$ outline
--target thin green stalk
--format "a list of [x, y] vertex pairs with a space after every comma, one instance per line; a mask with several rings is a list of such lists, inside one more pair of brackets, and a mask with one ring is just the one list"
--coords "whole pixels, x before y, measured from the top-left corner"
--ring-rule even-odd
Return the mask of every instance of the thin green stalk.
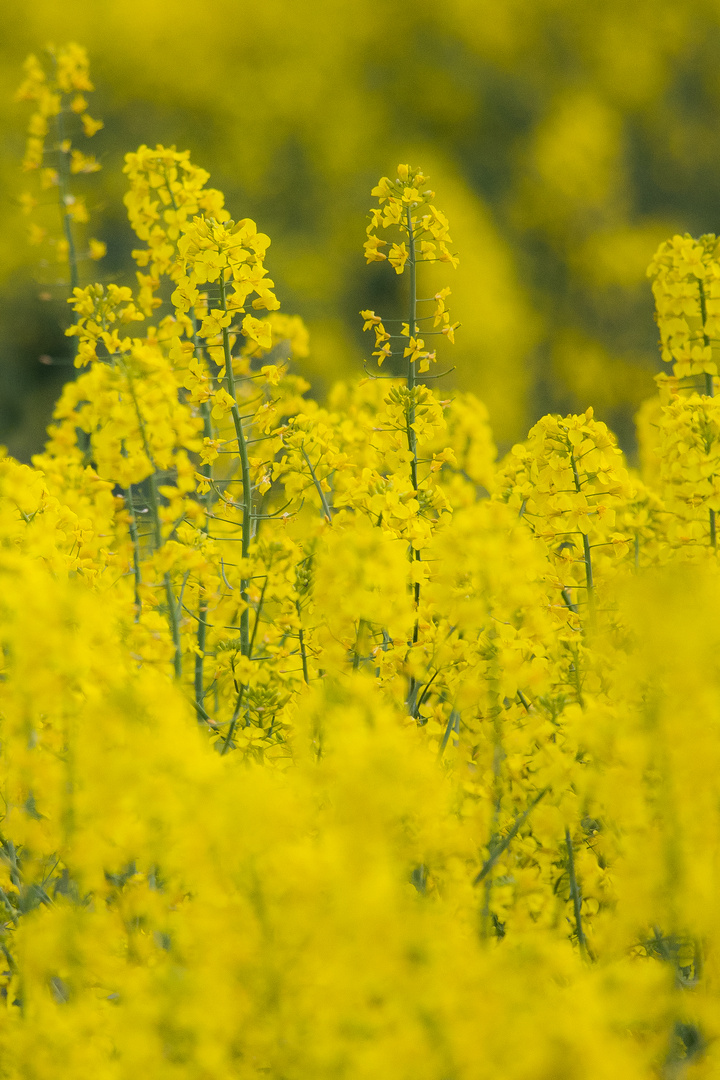
[[[242, 421], [237, 404], [233, 367], [228, 328], [222, 327], [222, 338], [226, 377], [228, 392], [233, 401], [231, 410], [238, 446], [238, 454], [240, 459], [243, 490], [242, 501], [243, 511], [241, 541], [242, 558], [246, 561], [249, 557], [252, 521], [252, 495], [250, 479], [250, 469], [246, 442], [242, 425]], [[240, 616], [241, 651], [244, 656], [249, 656], [249, 618], [248, 579], [241, 579], [241, 598], [246, 606]], [[226, 286], [224, 272], [221, 271], [219, 279], [219, 294], [220, 306], [223, 312], [227, 312]]]
[[[498, 828], [502, 803], [503, 785], [502, 766], [505, 756], [502, 739], [501, 710], [498, 690], [497, 651], [493, 642], [491, 668], [488, 680], [488, 713], [493, 719], [493, 809], [488, 847], [492, 854], [498, 846]], [[482, 940], [488, 937], [491, 895], [493, 882], [489, 875], [485, 875], [483, 903], [480, 914], [480, 933]], [[473, 884], [479, 883], [483, 879], [479, 874]]]
[[246, 689], [245, 683], [238, 687], [236, 703], [227, 735], [224, 741], [222, 749], [220, 753], [223, 757], [227, 752], [231, 743], [240, 713], [244, 694]]
[[68, 247], [68, 258], [70, 273], [70, 294], [79, 286], [79, 276], [76, 249], [69, 210], [70, 201], [68, 153], [64, 151], [62, 147], [65, 140], [63, 110], [62, 105], [56, 117], [58, 172], [58, 189], [59, 203], [63, 230]]
[[[698, 281], [702, 322], [703, 326], [703, 340], [706, 347], [710, 349], [711, 345], [708, 335], [704, 332], [707, 318], [706, 301], [704, 288], [702, 280]], [[714, 509], [709, 509], [710, 539], [710, 546], [717, 552], [716, 514]], [[712, 374], [704, 372], [705, 392], [706, 396], [714, 397], [714, 379]]]
[[[126, 369], [127, 379], [137, 418], [144, 450], [153, 471], [148, 478], [149, 504], [152, 519], [154, 544], [157, 551], [162, 545], [162, 534], [159, 510], [159, 497], [157, 481], [157, 471], [147, 436], [145, 425], [130, 372]], [[173, 592], [170, 574], [165, 572], [163, 579], [167, 603], [168, 617], [174, 648], [174, 673], [176, 680], [180, 680], [182, 673], [182, 649], [178, 610]]]
[[573, 657], [573, 661], [571, 665], [571, 669], [578, 702], [580, 706], [584, 709], [584, 697], [582, 691], [582, 686], [580, 672], [579, 648], [577, 642], [573, 645], [569, 645], [569, 649]]
[[433, 683], [439, 673], [439, 669], [437, 669], [426, 683], [415, 704], [414, 709], [412, 714], [416, 720], [419, 718], [419, 711], [426, 699], [429, 693]]
[[583, 549], [585, 568], [588, 603], [589, 610], [592, 612], [594, 607], [594, 582], [591, 555], [591, 551], [587, 534], [583, 534]]
[[197, 640], [198, 652], [195, 656], [194, 677], [194, 688], [197, 717], [199, 722], [205, 719], [205, 713], [203, 707], [205, 693], [204, 684], [204, 661], [206, 645], [207, 617], [207, 599], [200, 585], [198, 605], [198, 619]]
[[166, 573], [163, 578], [168, 609], [168, 615], [174, 648], [174, 671], [175, 679], [179, 681], [182, 676], [182, 648], [178, 612], [172, 587], [171, 579], [169, 573]]
[[501, 856], [507, 849], [534, 808], [548, 792], [543, 788], [524, 811], [516, 817], [514, 824], [502, 840], [494, 847], [478, 873], [472, 883], [474, 887], [484, 880], [493, 868]]
[[[705, 292], [702, 280], [698, 278], [699, 295], [700, 301], [701, 317], [703, 329], [703, 341], [706, 348], [711, 348], [711, 342], [705, 330], [707, 319], [707, 312]], [[710, 397], [714, 396], [714, 382], [712, 374], [704, 372], [705, 394]]]
[[323, 490], [315, 472], [309, 457], [306, 452], [303, 445], [301, 451], [309, 470], [313, 483], [321, 501], [324, 515], [329, 523], [332, 519], [332, 512]]
[[[410, 337], [415, 337], [417, 329], [417, 296], [415, 240], [413, 229], [411, 208], [407, 207], [406, 211], [409, 253], [407, 262], [409, 269], [409, 298], [408, 329]], [[408, 358], [408, 366], [406, 378], [406, 384], [411, 396], [409, 401], [407, 421], [407, 429], [408, 447], [413, 456], [410, 464], [413, 487], [417, 492], [417, 443], [416, 434], [412, 426], [415, 421], [415, 412], [414, 391], [416, 383], [414, 362], [411, 354]]]
[[130, 485], [126, 491], [125, 496], [126, 505], [130, 516], [130, 523], [129, 528], [133, 549], [134, 594], [135, 614], [135, 622], [139, 621], [141, 613], [141, 601], [139, 589], [141, 582], [141, 578], [139, 544], [139, 540], [137, 528], [137, 522], [132, 497], [132, 486]]
[[298, 638], [302, 664], [303, 675], [306, 685], [309, 685], [309, 673], [307, 659], [307, 655], [301, 619], [302, 619], [300, 604], [296, 599], [295, 605], [299, 621]]
[[[236, 683], [237, 698], [227, 735], [225, 739], [221, 753], [223, 757], [228, 749], [235, 731], [240, 713], [243, 698], [248, 686], [242, 684], [239, 688]], [[251, 656], [253, 652], [261, 614], [264, 602], [264, 597], [268, 582], [268, 578], [266, 575], [262, 588], [256, 612], [256, 616], [251, 637], [248, 646], [248, 652], [242, 655]]]
[[[416, 384], [414, 360], [409, 355], [406, 382], [409, 397], [406, 421], [408, 448], [412, 456], [410, 464], [413, 491], [418, 492], [418, 472], [417, 439], [413, 425], [416, 419], [415, 404], [415, 390]], [[409, 299], [408, 322], [409, 337], [415, 338], [417, 330], [417, 262], [411, 208], [406, 208], [406, 225], [408, 236]], [[409, 713], [413, 715], [415, 711], [418, 683], [414, 676], [410, 676], [406, 705]], [[413, 596], [416, 613], [419, 611], [420, 595], [420, 584], [416, 581], [413, 586]], [[419, 616], [416, 614], [411, 644], [417, 644], [419, 637]], [[409, 556], [410, 561], [420, 561], [420, 552], [410, 545]]]
[[575, 870], [573, 843], [569, 830], [566, 826], [565, 833], [565, 839], [568, 861], [568, 869], [571, 900], [572, 898], [577, 939], [582, 954], [587, 958], [588, 952], [586, 939], [583, 929], [581, 911], [582, 897]]
[[458, 732], [460, 716], [458, 712], [453, 708], [450, 713], [442, 740], [438, 751], [437, 760], [440, 761], [444, 753], [452, 731]]
[[[590, 544], [587, 535], [583, 532], [583, 551], [586, 581], [586, 588], [588, 608], [591, 619], [594, 615], [594, 583]], [[571, 448], [570, 455], [574, 482], [577, 494], [581, 494], [581, 488], [577, 466], [574, 454]]]
[[365, 622], [363, 619], [359, 619], [356, 635], [352, 666], [352, 671], [357, 671], [360, 665], [362, 637], [365, 626]]
[[[198, 721], [202, 722], [205, 718], [205, 712], [203, 706], [205, 693], [204, 684], [204, 664], [206, 645], [207, 621], [207, 598], [201, 586], [199, 588], [197, 641], [198, 651], [195, 656], [194, 669], [194, 685], [196, 708]], [[203, 434], [205, 438], [211, 439], [213, 434], [211, 412], [209, 402], [203, 402], [200, 406], [200, 412], [203, 422]], [[212, 502], [212, 486], [209, 487], [204, 497], [206, 516], [201, 530], [207, 535], [209, 531], [209, 514]], [[206, 462], [200, 466], [201, 473], [206, 479], [209, 485], [212, 485], [212, 463]], [[198, 345], [197, 328], [196, 324], [194, 338], [196, 349]]]

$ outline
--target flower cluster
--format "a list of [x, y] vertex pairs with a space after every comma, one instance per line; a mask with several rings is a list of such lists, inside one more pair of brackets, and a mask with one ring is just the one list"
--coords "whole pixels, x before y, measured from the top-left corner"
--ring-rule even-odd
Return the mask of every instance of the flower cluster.
[[126, 154], [124, 171], [128, 176], [130, 187], [124, 198], [130, 222], [137, 236], [146, 243], [146, 247], [134, 250], [132, 254], [140, 268], [150, 268], [148, 273], [137, 272], [142, 309], [149, 315], [162, 301], [154, 295], [163, 274], [176, 281], [181, 274], [182, 267], [178, 257], [178, 240], [195, 216], [202, 214], [222, 222], [230, 216], [223, 207], [224, 197], [218, 190], [206, 187], [210, 174], [191, 163], [188, 151], [181, 152], [158, 145], [153, 151], [143, 144], [135, 153]]
[[68, 302], [72, 304], [76, 319], [74, 324], [68, 330], [68, 336], [78, 336], [79, 344], [74, 366], [81, 367], [97, 357], [98, 344], [103, 345], [106, 357], [129, 349], [130, 337], [120, 337], [120, 330], [137, 321], [143, 321], [145, 317], [134, 302], [131, 290], [111, 283], [106, 289], [100, 284], [74, 289], [73, 295]]
[[527, 520], [536, 536], [546, 544], [559, 571], [558, 588], [571, 611], [591, 604], [594, 591], [593, 549], [598, 548], [600, 553], [613, 552], [617, 558], [626, 555], [630, 539], [616, 528], [616, 512], [633, 499], [635, 493], [614, 437], [603, 423], [595, 420], [590, 407], [584, 415], [561, 418], [552, 416], [544, 417], [530, 432], [527, 443], [514, 447], [497, 480], [499, 496]]
[[[439, 260], [457, 267], [457, 259], [448, 246], [451, 242], [448, 222], [444, 214], [433, 206], [435, 193], [425, 186], [429, 180], [419, 169], [400, 164], [397, 170], [397, 178], [393, 181], [384, 176], [372, 191], [380, 206], [372, 210], [370, 223], [366, 230], [368, 238], [364, 245], [367, 262], [388, 260], [398, 274], [402, 274], [408, 260], [427, 261]], [[398, 229], [405, 237], [407, 242], [391, 244], [387, 254], [379, 250], [389, 244], [378, 236], [376, 231], [381, 227], [385, 229]]]
[[[416, 284], [417, 265], [422, 262], [445, 262], [456, 268], [458, 260], [449, 247], [451, 242], [447, 217], [432, 204], [436, 193], [425, 188], [428, 178], [408, 165], [398, 165], [398, 177], [394, 182], [384, 176], [371, 193], [378, 198], [379, 206], [371, 210], [371, 219], [366, 231], [365, 254], [367, 263], [387, 260], [399, 276], [408, 267], [411, 274], [408, 321], [393, 320], [400, 325], [400, 335], [387, 332], [383, 319], [370, 309], [361, 312], [364, 322], [363, 330], [374, 330], [376, 347], [373, 353], [379, 365], [393, 356], [400, 357], [410, 373], [425, 373], [436, 359], [436, 351], [426, 348], [425, 338], [429, 336], [443, 336], [453, 343], [457, 323], [452, 324], [445, 302], [451, 290], [445, 287], [423, 302], [435, 304], [431, 312], [418, 316]], [[390, 243], [377, 235], [380, 228], [399, 234], [404, 240], [391, 243], [387, 254], [382, 251]], [[403, 352], [392, 346], [393, 340], [399, 341]], [[426, 329], [420, 325], [433, 321]]]
[[718, 240], [711, 233], [696, 240], [686, 234], [676, 236], [660, 245], [648, 269], [648, 274], [653, 280], [653, 291], [656, 303], [656, 320], [660, 330], [662, 360], [673, 364], [673, 371], [678, 380], [693, 380], [700, 376], [704, 377], [703, 390], [712, 393], [713, 381], [717, 376], [717, 355], [720, 348], [720, 262], [718, 258]]
[[[88, 223], [89, 217], [85, 199], [70, 190], [71, 176], [96, 172], [101, 167], [98, 161], [72, 145], [72, 123], [79, 120], [83, 136], [91, 137], [103, 127], [103, 122], [89, 116], [86, 94], [93, 90], [86, 50], [73, 43], [60, 48], [48, 47], [46, 66], [33, 54], [25, 62], [25, 78], [16, 95], [16, 100], [32, 102], [34, 109], [29, 121], [27, 145], [22, 169], [38, 176], [39, 192], [26, 191], [19, 197], [23, 213], [36, 217], [29, 227], [29, 239], [32, 244], [52, 243], [57, 261], [69, 266], [71, 288], [78, 286], [78, 260], [84, 256], [77, 246], [75, 229]], [[57, 238], [45, 212], [47, 201], [45, 192], [57, 191], [63, 235]], [[84, 257], [97, 260], [103, 257], [106, 249], [104, 243], [90, 237]]]

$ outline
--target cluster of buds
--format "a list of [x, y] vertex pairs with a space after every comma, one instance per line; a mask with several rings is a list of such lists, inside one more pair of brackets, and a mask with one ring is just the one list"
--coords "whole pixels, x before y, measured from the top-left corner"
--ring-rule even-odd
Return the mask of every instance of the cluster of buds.
[[80, 339], [74, 363], [76, 367], [81, 367], [96, 359], [98, 342], [102, 342], [109, 356], [128, 351], [132, 342], [128, 336], [121, 337], [120, 328], [136, 321], [144, 321], [144, 315], [134, 303], [130, 288], [111, 283], [105, 288], [101, 283], [82, 288], [76, 287], [69, 301], [75, 313], [76, 322], [65, 331], [68, 336], [76, 336]]
[[656, 304], [656, 320], [659, 328], [662, 360], [672, 364], [675, 379], [693, 381], [699, 376], [704, 376], [704, 391], [713, 394], [713, 380], [717, 375], [717, 359], [720, 348], [720, 262], [718, 258], [718, 238], [710, 233], [696, 240], [687, 234], [676, 236], [660, 245], [648, 269]]
[[[372, 191], [372, 195], [378, 198], [379, 206], [371, 211], [371, 220], [366, 231], [368, 237], [364, 246], [367, 262], [388, 260], [398, 274], [402, 274], [409, 257], [414, 261], [440, 261], [449, 263], [455, 268], [458, 264], [457, 258], [449, 249], [450, 238], [447, 217], [432, 204], [436, 193], [426, 187], [428, 178], [418, 169], [413, 169], [408, 165], [399, 165], [395, 182], [384, 176]], [[388, 242], [378, 237], [377, 229], [381, 227], [385, 229], [396, 227], [407, 237], [407, 242], [392, 243], [387, 254], [379, 250], [388, 246]]]
[[[442, 334], [452, 343], [458, 323], [452, 323], [445, 302], [451, 290], [446, 287], [424, 301], [416, 298], [416, 267], [419, 262], [445, 262], [456, 268], [458, 260], [448, 247], [451, 242], [447, 217], [432, 204], [436, 194], [427, 187], [427, 177], [419, 170], [400, 164], [394, 181], [384, 176], [372, 191], [380, 204], [372, 209], [364, 248], [367, 263], [388, 261], [400, 276], [408, 266], [411, 276], [410, 318], [401, 323], [400, 335], [393, 335], [388, 332], [381, 317], [371, 310], [361, 311], [365, 330], [373, 329], [375, 336], [375, 349], [373, 355], [379, 365], [394, 355], [392, 337], [404, 338], [402, 358], [413, 372], [425, 374], [436, 357], [436, 351], [427, 348], [425, 336]], [[435, 308], [431, 314], [417, 316], [417, 303], [434, 302]], [[395, 232], [399, 239], [392, 241], [382, 239], [376, 231], [382, 228]], [[432, 329], [421, 331], [420, 323], [433, 319]]]

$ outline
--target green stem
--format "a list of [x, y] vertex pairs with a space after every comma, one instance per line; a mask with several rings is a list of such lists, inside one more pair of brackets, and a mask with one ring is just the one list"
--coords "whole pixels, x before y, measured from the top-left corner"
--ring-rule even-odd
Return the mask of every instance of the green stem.
[[592, 612], [594, 607], [594, 587], [593, 570], [591, 556], [591, 551], [587, 534], [583, 534], [583, 548], [585, 568], [587, 597], [589, 610]]
[[125, 496], [126, 505], [130, 516], [130, 523], [129, 528], [133, 550], [133, 561], [134, 583], [135, 622], [139, 621], [141, 613], [141, 600], [139, 590], [141, 579], [139, 541], [136, 516], [132, 499], [132, 486], [130, 485], [126, 491]]
[[169, 573], [165, 573], [163, 579], [168, 609], [168, 616], [174, 648], [174, 671], [175, 679], [179, 681], [182, 676], [182, 649], [178, 611], [172, 587], [171, 577]]
[[357, 628], [352, 667], [352, 671], [357, 671], [360, 665], [362, 637], [365, 626], [365, 622], [363, 619], [359, 619]]
[[301, 451], [310, 472], [311, 478], [320, 499], [324, 515], [329, 523], [332, 519], [332, 512], [313, 467], [309, 457], [306, 452], [303, 445]]
[[533, 809], [547, 793], [547, 789], [542, 789], [527, 808], [521, 814], [517, 816], [513, 825], [504, 838], [495, 846], [471, 884], [475, 886], [484, 880], [493, 868], [501, 856], [505, 852], [516, 835], [527, 819]]
[[582, 925], [581, 907], [582, 901], [581, 893], [577, 879], [575, 869], [573, 844], [569, 829], [565, 828], [565, 839], [568, 861], [568, 868], [571, 898], [573, 903], [573, 907], [577, 938], [581, 952], [586, 958], [588, 955], [587, 943]]
[[[503, 788], [502, 766], [505, 755], [503, 745], [497, 675], [497, 650], [493, 643], [493, 658], [488, 680], [488, 713], [493, 719], [493, 810], [488, 848], [490, 853], [494, 853], [498, 847], [498, 829], [502, 804]], [[490, 876], [485, 875], [483, 904], [480, 914], [480, 933], [483, 940], [487, 938], [489, 930], [491, 893], [493, 884]], [[473, 884], [480, 883], [482, 870]]]
[[228, 750], [237, 725], [237, 721], [240, 714], [242, 702], [246, 687], [243, 683], [238, 690], [236, 703], [227, 735], [224, 741], [220, 755], [224, 756]]
[[[411, 354], [408, 358], [406, 381], [408, 393], [408, 403], [406, 425], [408, 448], [412, 456], [410, 464], [413, 492], [418, 493], [418, 465], [416, 433], [413, 427], [416, 418], [415, 403], [415, 389], [416, 383], [414, 362]], [[417, 262], [411, 208], [406, 208], [406, 227], [408, 235], [409, 298], [408, 325], [409, 337], [414, 338], [417, 332]], [[406, 703], [409, 714], [413, 715], [415, 710], [415, 702], [418, 685], [415, 676], [410, 677]], [[413, 586], [413, 597], [416, 613], [419, 611], [420, 595], [420, 585], [417, 581]], [[416, 614], [411, 644], [417, 644], [419, 637], [419, 616]], [[420, 561], [420, 552], [410, 545], [409, 556], [410, 561]]]
[[[202, 722], [205, 718], [203, 705], [205, 692], [204, 687], [204, 664], [206, 645], [207, 617], [207, 599], [201, 584], [199, 588], [197, 641], [198, 651], [195, 656], [194, 685], [196, 707], [198, 722]], [[203, 433], [205, 438], [212, 439], [212, 422], [209, 402], [202, 402], [200, 406], [200, 412], [203, 422]], [[209, 531], [209, 514], [212, 503], [212, 485], [204, 495], [206, 516], [201, 530], [207, 535]], [[212, 484], [212, 464], [208, 462], [201, 465], [200, 470], [210, 485]], [[196, 348], [198, 344], [197, 332], [195, 332], [194, 337]]]
[[[246, 442], [242, 426], [242, 421], [237, 404], [233, 367], [228, 328], [223, 326], [222, 331], [223, 349], [228, 392], [233, 401], [231, 412], [235, 429], [241, 466], [243, 493], [242, 498], [243, 512], [241, 542], [241, 550], [243, 562], [249, 558], [252, 516], [252, 495], [250, 479], [250, 469]], [[241, 581], [241, 597], [245, 606], [240, 618], [241, 653], [245, 656], [249, 656], [249, 615], [248, 580], [244, 577]], [[221, 309], [227, 313], [226, 284], [222, 270], [219, 279], [219, 296]]]
[[[406, 210], [406, 224], [408, 235], [408, 243], [409, 255], [407, 260], [410, 280], [409, 295], [408, 330], [411, 338], [416, 337], [417, 325], [417, 297], [415, 240], [413, 229], [411, 207]], [[406, 378], [406, 384], [410, 395], [407, 418], [407, 429], [408, 447], [413, 456], [411, 463], [411, 472], [413, 487], [417, 492], [417, 443], [416, 434], [412, 426], [415, 421], [415, 409], [414, 392], [416, 383], [414, 361], [411, 354], [408, 358], [408, 368]]]
[[58, 168], [58, 183], [59, 203], [63, 230], [68, 247], [68, 258], [70, 273], [70, 295], [79, 284], [79, 277], [77, 259], [77, 253], [72, 230], [71, 217], [68, 209], [69, 205], [69, 178], [68, 153], [62, 149], [65, 138], [62, 101], [61, 96], [61, 107], [56, 117]]
[[[703, 339], [705, 347], [711, 348], [711, 342], [705, 330], [707, 318], [706, 298], [703, 283], [700, 278], [698, 281], [701, 315], [703, 330]], [[704, 372], [705, 390], [705, 394], [710, 397], [714, 396], [714, 382], [713, 375], [708, 372]]]
[[[587, 534], [583, 533], [583, 548], [586, 582], [586, 587], [588, 610], [591, 620], [594, 614], [594, 584], [590, 545]], [[570, 455], [574, 482], [577, 494], [581, 494], [581, 486], [576, 462], [574, 454], [571, 448]]]
[[205, 717], [203, 706], [205, 692], [204, 685], [204, 661], [206, 645], [206, 638], [207, 624], [206, 620], [207, 610], [207, 601], [201, 585], [198, 606], [198, 623], [197, 638], [198, 652], [195, 657], [194, 680], [194, 688], [197, 716], [199, 722], [203, 721]]
[[[159, 550], [163, 543], [159, 509], [159, 497], [157, 481], [157, 470], [148, 440], [144, 421], [130, 371], [125, 367], [129, 387], [135, 410], [144, 450], [150, 464], [152, 471], [148, 479], [149, 503], [153, 526], [154, 549]], [[175, 601], [170, 574], [166, 572], [163, 577], [167, 603], [168, 617], [174, 648], [174, 673], [176, 680], [180, 680], [182, 673], [182, 649], [178, 609]]]
[[438, 751], [437, 760], [440, 761], [444, 753], [452, 731], [459, 732], [459, 724], [460, 716], [458, 712], [453, 708], [450, 713], [442, 740]]
[[[698, 280], [698, 283], [704, 344], [707, 348], [711, 348], [710, 340], [705, 330], [707, 315], [706, 298], [702, 280]], [[717, 545], [715, 511], [710, 508], [709, 513], [710, 535], [710, 544], [715, 552], [717, 550]], [[712, 374], [705, 372], [704, 374], [705, 392], [705, 396], [714, 397], [714, 379]]]
[[309, 685], [309, 672], [308, 668], [306, 647], [304, 638], [304, 634], [302, 626], [302, 615], [299, 601], [297, 599], [295, 603], [298, 619], [300, 620], [298, 634], [302, 665], [303, 675], [306, 685]]
[[[229, 748], [237, 723], [241, 709], [243, 697], [248, 687], [243, 683], [239, 688], [235, 682], [237, 693], [237, 699], [233, 714], [226, 738], [221, 753], [221, 757], [225, 754]], [[246, 655], [250, 657], [253, 652], [263, 606], [265, 594], [269, 579], [266, 575], [263, 585], [258, 603], [255, 620], [252, 633], [248, 646], [248, 651]], [[234, 675], [234, 661], [233, 663], [233, 677]]]

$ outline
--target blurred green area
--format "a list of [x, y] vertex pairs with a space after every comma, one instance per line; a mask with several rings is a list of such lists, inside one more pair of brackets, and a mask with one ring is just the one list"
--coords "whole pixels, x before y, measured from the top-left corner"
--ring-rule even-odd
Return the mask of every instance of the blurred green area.
[[58, 324], [67, 318], [64, 289], [52, 267], [39, 273], [16, 198], [26, 185], [20, 170], [29, 107], [12, 101], [26, 53], [74, 40], [88, 48], [95, 89], [89, 111], [106, 122], [89, 147], [103, 162], [103, 172], [83, 179], [95, 235], [108, 243], [107, 258], [84, 267], [85, 279], [132, 281], [132, 236], [123, 214], [122, 155], [142, 143], [190, 148], [194, 162], [208, 169], [234, 217], [252, 216], [273, 241], [267, 261], [285, 312], [301, 314], [310, 327], [312, 353], [302, 368], [320, 394], [337, 379], [360, 373], [371, 344], [362, 338], [358, 309], [369, 307], [392, 316], [403, 282], [384, 264], [364, 265], [362, 249], [371, 186], [403, 160], [423, 166], [449, 219], [461, 268], [449, 274], [451, 314], [462, 323], [450, 363], [457, 365], [446, 386], [472, 389], [486, 401], [500, 444], [518, 441], [541, 413], [595, 408], [631, 449], [633, 415], [640, 401], [653, 391], [652, 374], [660, 368], [646, 267], [658, 243], [673, 232], [714, 232], [720, 199], [720, 4], [715, 0], [602, 0], [448, 0], [441, 6], [426, 0], [263, 0], [216, 0], [209, 6], [183, 0], [33, 0], [4, 0], [0, 76], [0, 218], [0, 440], [25, 461], [40, 446], [54, 397], [68, 374], [66, 341]]

